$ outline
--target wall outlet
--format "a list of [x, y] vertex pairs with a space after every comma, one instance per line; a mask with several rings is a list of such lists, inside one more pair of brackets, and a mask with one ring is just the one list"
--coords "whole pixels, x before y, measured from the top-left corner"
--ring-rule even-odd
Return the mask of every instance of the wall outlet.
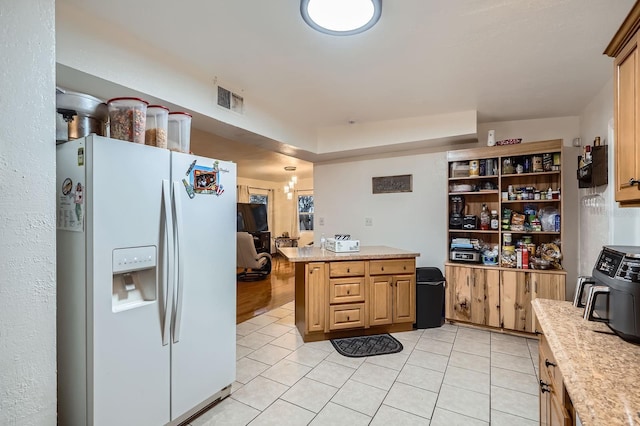
[[373, 219], [370, 217], [365, 217], [365, 226], [373, 226]]
[[319, 219], [319, 226], [324, 226], [324, 219], [325, 218], [321, 217]]

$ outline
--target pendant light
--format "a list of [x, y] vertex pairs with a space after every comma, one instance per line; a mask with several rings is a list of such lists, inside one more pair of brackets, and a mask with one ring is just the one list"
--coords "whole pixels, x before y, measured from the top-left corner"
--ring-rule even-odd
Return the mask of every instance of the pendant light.
[[375, 25], [381, 17], [382, 0], [301, 0], [300, 10], [303, 20], [310, 26], [316, 30], [323, 33], [333, 35], [353, 35], [366, 31]]

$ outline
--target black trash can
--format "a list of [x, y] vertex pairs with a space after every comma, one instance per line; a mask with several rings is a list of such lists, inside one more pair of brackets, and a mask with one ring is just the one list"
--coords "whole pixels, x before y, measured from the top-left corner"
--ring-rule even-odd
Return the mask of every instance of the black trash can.
[[415, 328], [419, 329], [441, 327], [444, 323], [445, 314], [444, 307], [444, 290], [445, 280], [443, 275], [439, 268], [433, 267], [420, 267], [416, 269], [416, 321]]

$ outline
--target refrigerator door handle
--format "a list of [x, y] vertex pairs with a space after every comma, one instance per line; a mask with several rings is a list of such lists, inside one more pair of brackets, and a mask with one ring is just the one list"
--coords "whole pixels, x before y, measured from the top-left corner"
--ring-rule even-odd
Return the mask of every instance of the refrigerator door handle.
[[167, 260], [166, 266], [163, 261], [163, 272], [167, 272], [163, 275], [162, 288], [164, 300], [164, 312], [162, 321], [163, 325], [162, 332], [162, 342], [163, 346], [169, 345], [170, 333], [170, 322], [171, 318], [169, 310], [173, 302], [173, 281], [174, 283], [173, 268], [174, 261], [173, 254], [172, 232], [171, 196], [171, 192], [169, 184], [169, 180], [162, 180], [162, 200], [164, 212], [165, 239], [164, 244], [164, 250], [168, 256], [164, 257], [164, 251], [162, 258]]
[[173, 181], [173, 202], [175, 211], [174, 220], [175, 227], [174, 229], [176, 253], [175, 256], [177, 268], [177, 280], [174, 289], [175, 294], [174, 303], [175, 308], [174, 311], [173, 328], [172, 332], [173, 338], [173, 343], [178, 343], [180, 336], [180, 328], [182, 309], [183, 290], [184, 278], [184, 257], [183, 242], [181, 237], [182, 231], [183, 221], [181, 204], [180, 189], [182, 183], [178, 181]]

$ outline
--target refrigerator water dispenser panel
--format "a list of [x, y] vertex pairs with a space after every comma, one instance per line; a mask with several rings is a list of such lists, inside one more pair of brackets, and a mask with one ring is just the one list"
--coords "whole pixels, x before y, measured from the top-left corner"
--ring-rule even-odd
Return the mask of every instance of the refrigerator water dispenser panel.
[[155, 246], [117, 249], [113, 251], [113, 261], [112, 312], [119, 312], [144, 306], [155, 302], [157, 298], [157, 251]]

